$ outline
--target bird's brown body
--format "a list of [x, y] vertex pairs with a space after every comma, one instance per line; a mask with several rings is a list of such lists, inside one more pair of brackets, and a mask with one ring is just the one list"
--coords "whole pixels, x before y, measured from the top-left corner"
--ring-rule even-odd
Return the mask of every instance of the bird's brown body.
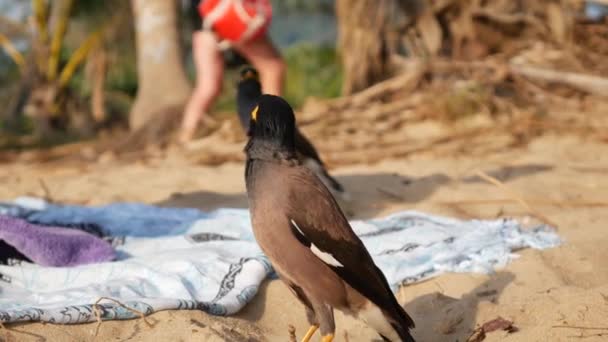
[[[304, 195], [303, 190], [316, 192], [320, 195], [326, 195], [327, 190], [320, 184], [297, 183], [297, 188], [289, 179], [303, 179], [314, 180], [314, 175], [307, 169], [289, 162], [266, 162], [258, 161], [260, 170], [260, 184], [273, 182], [274, 190], [266, 196], [261, 197], [252, 203], [252, 223], [255, 237], [264, 253], [268, 256], [281, 279], [287, 283], [293, 291], [294, 284], [310, 284], [300, 286], [306, 294], [335, 308], [345, 310], [352, 306], [356, 307], [364, 304], [365, 299], [348, 285], [317, 256], [311, 252], [310, 248], [300, 243], [291, 230], [292, 222], [285, 212], [275, 210], [281, 206], [290, 202], [289, 198], [297, 194]], [[338, 230], [335, 239], [342, 239], [356, 245], [357, 236], [340, 233]], [[307, 208], [290, 208], [287, 210], [312, 210], [307, 205]], [[264, 229], [264, 227], [285, 227], [282, 229]], [[319, 205], [335, 206], [329, 201]], [[299, 265], [296, 272], [292, 272], [294, 265]], [[313, 208], [315, 203], [308, 203]], [[308, 280], [314, 279], [314, 283]], [[302, 294], [296, 294], [299, 298]]]
[[[260, 101], [258, 116], [263, 116], [261, 120], [253, 121], [253, 134], [247, 146], [246, 183], [254, 235], [262, 250], [267, 255], [280, 277], [305, 306], [308, 319], [312, 326], [309, 336], [319, 327], [323, 335], [331, 339], [335, 330], [333, 315], [334, 308], [361, 319], [376, 330], [385, 339], [391, 341], [414, 341], [408, 331], [414, 324], [395, 298], [385, 277], [377, 267], [363, 244], [353, 231], [332, 195], [319, 178], [298, 160], [294, 146], [294, 119], [290, 107], [280, 98], [264, 95]], [[287, 115], [287, 119], [273, 117], [268, 115]]]

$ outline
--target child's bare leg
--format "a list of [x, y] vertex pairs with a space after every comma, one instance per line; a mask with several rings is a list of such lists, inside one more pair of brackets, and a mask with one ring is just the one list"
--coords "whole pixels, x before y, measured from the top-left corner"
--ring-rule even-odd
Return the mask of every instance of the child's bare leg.
[[190, 141], [193, 137], [200, 121], [205, 119], [209, 109], [221, 91], [224, 67], [222, 57], [217, 45], [216, 37], [210, 32], [198, 31], [193, 34], [193, 58], [196, 70], [196, 84], [192, 94], [185, 108], [179, 140], [183, 143]]
[[234, 48], [249, 61], [259, 72], [264, 93], [282, 96], [285, 77], [286, 65], [280, 53], [275, 47], [269, 37], [266, 35], [253, 41], [242, 43]]

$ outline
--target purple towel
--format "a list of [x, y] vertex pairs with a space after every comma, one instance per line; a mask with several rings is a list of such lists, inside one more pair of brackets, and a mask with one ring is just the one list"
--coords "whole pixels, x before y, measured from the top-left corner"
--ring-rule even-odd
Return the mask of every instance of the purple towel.
[[35, 225], [21, 219], [0, 215], [0, 240], [3, 240], [35, 263], [44, 266], [73, 266], [98, 262], [109, 261], [115, 258], [115, 253], [110, 244], [90, 234], [73, 229]]

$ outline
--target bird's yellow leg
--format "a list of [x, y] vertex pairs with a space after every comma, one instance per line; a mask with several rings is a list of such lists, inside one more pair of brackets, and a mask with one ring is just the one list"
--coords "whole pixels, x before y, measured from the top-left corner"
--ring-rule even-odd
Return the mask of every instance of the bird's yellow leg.
[[303, 338], [301, 342], [309, 342], [309, 341], [314, 334], [318, 328], [318, 326], [316, 325], [311, 325], [307, 332]]
[[330, 334], [323, 336], [321, 341], [324, 342], [332, 342], [334, 337], [334, 335], [333, 334]]

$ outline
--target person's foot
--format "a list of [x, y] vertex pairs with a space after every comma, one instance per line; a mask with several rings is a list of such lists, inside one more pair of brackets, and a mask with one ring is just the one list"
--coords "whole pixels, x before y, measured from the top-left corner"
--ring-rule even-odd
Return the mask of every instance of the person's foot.
[[208, 115], [204, 115], [201, 119], [201, 125], [205, 127], [214, 128], [219, 124], [217, 120]]
[[183, 146], [187, 145], [193, 138], [194, 136], [195, 130], [188, 128], [182, 128], [179, 134], [177, 141], [178, 145]]
[[[181, 131], [178, 138], [178, 144], [182, 145], [186, 145], [193, 140], [197, 130], [196, 127], [182, 127]], [[208, 115], [205, 115], [200, 118], [200, 125], [206, 128], [213, 129], [218, 125], [218, 121], [214, 119]]]

